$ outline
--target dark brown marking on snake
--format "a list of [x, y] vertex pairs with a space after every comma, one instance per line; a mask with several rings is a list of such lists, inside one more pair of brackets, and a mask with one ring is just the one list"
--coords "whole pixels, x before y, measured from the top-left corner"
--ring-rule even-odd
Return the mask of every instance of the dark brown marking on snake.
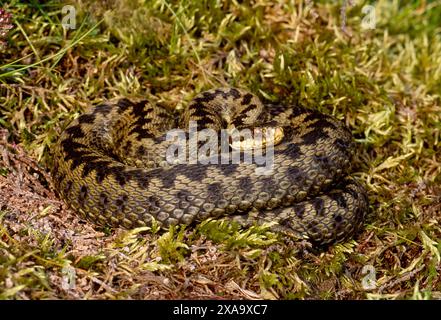
[[317, 155], [314, 155], [313, 158], [316, 162], [320, 164], [323, 168], [329, 168], [330, 166], [330, 161], [329, 157], [325, 155], [321, 156]]
[[101, 158], [99, 156], [95, 155], [91, 155], [89, 156], [84, 156], [83, 155], [82, 160], [85, 164], [83, 168], [82, 177], [84, 178], [87, 176], [94, 170], [96, 171], [97, 165], [97, 161], [100, 161]]
[[[82, 130], [81, 125], [76, 125], [66, 129], [65, 132], [73, 138], [83, 138], [85, 135], [84, 131]], [[69, 141], [65, 140], [63, 142], [64, 146], [65, 145], [69, 143]], [[66, 150], [66, 148], [63, 149]]]
[[137, 150], [136, 152], [139, 157], [140, 157], [146, 154], [146, 150], [144, 146], [142, 145], [140, 145]]
[[261, 179], [264, 185], [264, 190], [269, 193], [272, 193], [278, 189], [278, 186], [275, 180], [271, 177], [265, 177]]
[[338, 147], [341, 152], [347, 154], [349, 149], [350, 143], [345, 142], [343, 139], [339, 138], [338, 137], [335, 141], [335, 145]]
[[113, 145], [117, 148], [120, 148], [120, 150], [125, 151], [126, 154], [127, 152], [131, 146], [132, 142], [131, 141], [126, 139], [123, 135], [118, 135], [116, 139], [113, 141]]
[[191, 193], [187, 190], [179, 190], [176, 195], [178, 198], [184, 201], [189, 201], [189, 198], [187, 197], [191, 196]]
[[208, 117], [211, 115], [207, 113], [204, 108], [204, 104], [201, 102], [196, 102], [198, 103], [193, 103], [190, 107], [191, 114], [194, 116], [201, 117]]
[[236, 174], [237, 172], [238, 165], [236, 164], [220, 164], [219, 167], [222, 173], [226, 176], [230, 176]]
[[211, 193], [215, 193], [219, 192], [222, 188], [221, 189], [221, 184], [217, 182], [216, 183], [212, 183], [207, 186], [207, 192]]
[[217, 95], [216, 93], [205, 92], [200, 96], [196, 97], [193, 99], [194, 103], [190, 105], [190, 108], [193, 108], [195, 104], [199, 105], [209, 102], [215, 99]]
[[106, 193], [102, 192], [101, 192], [99, 196], [99, 202], [103, 208], [107, 208], [110, 202]]
[[249, 112], [254, 110], [258, 107], [257, 106], [256, 104], [251, 104], [249, 105], [245, 108], [242, 110], [242, 114], [239, 116], [243, 118], [247, 116], [247, 112], [248, 114]]
[[198, 130], [201, 130], [210, 126], [207, 125], [211, 125], [215, 123], [210, 117], [201, 117], [201, 118], [197, 120]]
[[292, 115], [291, 113], [290, 119], [295, 119], [300, 116], [306, 113], [307, 115], [314, 111], [308, 110], [304, 110], [306, 109], [297, 106], [293, 106], [291, 110], [292, 110]]
[[247, 190], [251, 190], [253, 186], [253, 182], [251, 178], [247, 176], [239, 178], [239, 182], [238, 184], [242, 189]]
[[91, 113], [93, 114], [84, 114], [79, 117], [78, 120], [81, 123], [86, 123], [91, 124], [95, 121], [96, 117], [95, 114]]
[[286, 144], [286, 150], [280, 150], [274, 149], [274, 154], [277, 155], [282, 154], [286, 154], [287, 156], [288, 157], [294, 159], [298, 159], [301, 154], [300, 151], [300, 147], [297, 145], [293, 143], [290, 143]]
[[79, 196], [79, 200], [80, 202], [84, 202], [88, 194], [88, 188], [84, 185], [82, 185], [80, 189]]
[[207, 191], [208, 195], [207, 196], [207, 200], [212, 203], [214, 203], [220, 199], [222, 197], [221, 192], [223, 188], [222, 187], [220, 183], [212, 183], [207, 186]]
[[258, 107], [254, 104], [252, 104], [248, 106], [241, 112], [241, 114], [235, 117], [233, 121], [233, 123], [235, 127], [239, 127], [242, 126], [245, 121], [243, 120], [245, 119], [249, 116], [248, 115], [247, 113], [257, 108]]
[[238, 100], [241, 96], [240, 92], [236, 89], [235, 88], [231, 88], [231, 89], [224, 91], [226, 90], [216, 89], [214, 92], [214, 97], [218, 96], [222, 96], [225, 99], [229, 99], [227, 98], [231, 97], [236, 100], [237, 98]]
[[102, 183], [107, 177], [113, 176], [120, 186], [123, 187], [126, 183], [131, 177], [124, 172], [122, 165], [115, 166], [115, 164], [109, 161], [103, 160], [95, 161], [91, 162], [90, 168], [90, 172], [95, 170], [96, 175], [96, 179], [97, 183]]
[[323, 216], [324, 214], [324, 201], [321, 197], [317, 197], [312, 200], [313, 207], [314, 207], [316, 211], [319, 216]]
[[331, 192], [330, 194], [329, 192], [329, 197], [335, 201], [337, 202], [337, 204], [340, 208], [347, 209], [347, 202], [345, 198], [343, 193], [339, 192]]
[[302, 136], [302, 140], [303, 140], [301, 144], [304, 145], [315, 145], [319, 139], [325, 140], [330, 138], [330, 137], [325, 131], [321, 131], [315, 130], [305, 134]]
[[349, 194], [356, 200], [360, 199], [359, 198], [359, 193], [354, 190], [349, 186], [347, 186], [343, 188], [343, 192], [345, 192]]
[[322, 115], [317, 113], [318, 112], [311, 112], [304, 118], [304, 122], [309, 123], [307, 122], [311, 122], [322, 121], [323, 120], [323, 116]]
[[189, 165], [178, 165], [176, 171], [185, 176], [189, 179], [192, 180], [196, 181], [200, 181], [207, 177], [207, 171], [210, 167], [206, 165], [196, 164], [191, 164]]
[[[271, 103], [269, 103], [265, 105], [265, 110], [267, 114], [273, 117], [286, 112], [287, 107], [279, 104]], [[294, 107], [291, 107], [292, 111]]]
[[139, 139], [152, 138], [156, 137], [148, 130], [144, 128], [145, 125], [152, 122], [152, 119], [149, 118], [149, 114], [154, 110], [151, 108], [145, 108], [145, 105], [142, 103], [137, 103], [132, 106], [131, 112], [136, 120], [133, 124], [133, 126], [129, 132], [129, 134], [137, 134]]
[[[124, 111], [131, 107], [133, 107], [134, 103], [131, 101], [125, 98], [122, 99], [120, 99], [117, 103], [118, 108], [119, 106], [120, 111]], [[143, 105], [144, 105], [144, 102], [141, 102], [138, 104]]]
[[72, 161], [70, 167], [72, 171], [79, 167], [83, 162], [82, 158], [86, 155], [90, 155], [90, 152], [86, 151], [82, 151], [78, 149], [82, 148], [86, 150], [87, 150], [85, 145], [80, 143], [75, 142], [66, 140], [62, 142], [62, 147], [65, 152], [65, 160], [67, 161], [71, 160]]
[[157, 206], [157, 204], [160, 200], [160, 198], [158, 196], [154, 195], [150, 196], [149, 196], [147, 200], [148, 200], [149, 203], [153, 206]]
[[176, 196], [183, 201], [192, 201], [190, 200], [195, 197], [193, 195], [190, 191], [186, 190], [179, 190]]
[[192, 116], [197, 117], [197, 121], [198, 129], [199, 130], [206, 128], [215, 123], [213, 119], [213, 115], [209, 113], [207, 113], [203, 104], [203, 103], [198, 102], [193, 104], [190, 107]]
[[123, 144], [121, 148], [124, 152], [125, 153], [127, 154], [131, 148], [132, 146], [132, 142], [129, 140], [127, 140], [126, 139], [125, 144]]
[[[317, 221], [313, 220], [315, 221], [311, 221], [307, 226], [308, 231], [309, 229], [310, 237], [311, 235], [315, 235], [317, 234], [319, 230], [317, 226]], [[317, 241], [317, 238], [316, 240], [314, 236], [311, 240], [313, 241]]]
[[235, 99], [239, 99], [241, 97], [241, 93], [239, 92], [240, 91], [234, 88], [232, 88], [228, 91], [228, 95], [234, 98]]
[[178, 174], [179, 173], [175, 170], [170, 170], [172, 171], [167, 172], [167, 174], [162, 176], [161, 178], [161, 182], [164, 188], [170, 188], [174, 186], [175, 184], [176, 178]]
[[148, 190], [151, 180], [151, 176], [155, 174], [155, 170], [156, 171], [160, 169], [155, 169], [150, 172], [146, 173], [144, 170], [140, 169], [135, 169], [128, 171], [128, 174], [130, 178], [130, 179], [136, 181], [138, 185], [141, 189]]
[[290, 181], [295, 184], [300, 185], [304, 184], [305, 181], [307, 177], [307, 173], [298, 167], [294, 166], [291, 167], [287, 169], [287, 175]]
[[94, 108], [93, 112], [105, 116], [107, 115], [113, 110], [114, 106], [106, 103], [98, 105]]
[[293, 206], [293, 209], [295, 213], [298, 218], [303, 218], [304, 213], [306, 209], [304, 205], [302, 204], [298, 204]]
[[322, 131], [325, 129], [336, 129], [336, 128], [335, 124], [329, 121], [329, 120], [322, 117], [319, 117], [318, 118], [316, 113], [310, 114], [313, 115], [317, 117], [317, 118], [314, 118], [313, 125], [316, 131]]
[[[246, 105], [250, 103], [253, 97], [253, 95], [249, 93], [247, 94], [245, 94], [242, 99], [241, 103], [242, 105]], [[246, 110], [245, 112], [247, 112]], [[254, 106], [255, 108], [255, 105]]]
[[124, 195], [119, 196], [115, 201], [115, 205], [117, 206], [119, 212], [123, 212], [125, 208], [125, 203], [127, 202], [128, 198], [128, 196], [124, 194]]
[[[102, 160], [94, 162], [94, 168], [90, 171], [94, 170], [96, 173], [96, 182], [100, 184], [104, 181], [104, 179], [108, 177], [109, 176], [108, 172], [103, 168], [111, 167], [112, 163], [112, 162], [104, 160]], [[99, 169], [102, 168], [104, 169]]]
[[118, 166], [119, 167], [114, 166], [112, 167], [107, 169], [106, 172], [107, 176], [112, 175], [121, 187], [122, 187], [129, 181], [131, 177], [129, 175], [123, 174], [125, 173], [123, 168]]

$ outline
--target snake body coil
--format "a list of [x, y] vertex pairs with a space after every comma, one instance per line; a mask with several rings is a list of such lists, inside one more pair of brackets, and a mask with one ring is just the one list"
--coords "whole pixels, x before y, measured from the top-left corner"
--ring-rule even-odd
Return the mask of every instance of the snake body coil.
[[[253, 94], [234, 88], [220, 88], [204, 92], [195, 97], [177, 121], [165, 109], [144, 101], [136, 103], [123, 99], [114, 104], [101, 104], [88, 110], [71, 124], [62, 134], [54, 150], [53, 179], [60, 194], [70, 206], [85, 217], [101, 225], [120, 226], [128, 228], [150, 225], [154, 219], [163, 227], [182, 223], [189, 224], [211, 217], [228, 216], [243, 224], [277, 221], [276, 229], [301, 238], [306, 238], [317, 244], [325, 244], [345, 239], [359, 229], [367, 211], [368, 201], [364, 189], [348, 175], [354, 145], [351, 134], [342, 123], [328, 115], [294, 106], [290, 107], [262, 103]], [[165, 137], [166, 132], [178, 126], [188, 130], [189, 121], [197, 121], [198, 130], [209, 128], [218, 131], [223, 128], [279, 127], [283, 129], [283, 140], [274, 147], [273, 168], [269, 174], [259, 174], [254, 163], [236, 163], [202, 164], [181, 163], [165, 166], [160, 165], [171, 143]]]

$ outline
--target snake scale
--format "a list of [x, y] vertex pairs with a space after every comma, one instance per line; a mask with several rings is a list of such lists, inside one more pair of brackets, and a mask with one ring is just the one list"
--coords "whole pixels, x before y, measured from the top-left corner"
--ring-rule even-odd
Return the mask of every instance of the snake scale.
[[[255, 95], [241, 89], [228, 87], [209, 90], [198, 94], [177, 117], [164, 108], [148, 101], [133, 102], [127, 99], [105, 103], [89, 108], [66, 128], [54, 148], [52, 174], [55, 185], [62, 198], [78, 213], [99, 225], [129, 228], [152, 225], [153, 221], [163, 228], [178, 224], [192, 224], [210, 217], [217, 218], [227, 216], [245, 226], [255, 223], [274, 222], [274, 230], [321, 245], [344, 240], [360, 229], [368, 209], [368, 199], [364, 189], [349, 173], [354, 144], [351, 133], [342, 123], [331, 116], [297, 106], [286, 106], [261, 102]], [[209, 128], [218, 131], [222, 128], [282, 128], [283, 136], [273, 149], [273, 168], [270, 173], [261, 174], [256, 171], [258, 164], [246, 162], [234, 163], [179, 163], [167, 165], [160, 165], [171, 143], [166, 138], [166, 132], [177, 127], [188, 129], [190, 121], [197, 121], [198, 130]]]

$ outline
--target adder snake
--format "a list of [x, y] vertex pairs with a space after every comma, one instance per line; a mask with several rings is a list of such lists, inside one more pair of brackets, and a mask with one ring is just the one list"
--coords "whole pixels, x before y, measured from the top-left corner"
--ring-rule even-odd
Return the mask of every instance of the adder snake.
[[[253, 94], [234, 88], [219, 88], [199, 93], [177, 119], [165, 109], [148, 101], [134, 102], [124, 99], [114, 103], [106, 103], [90, 108], [70, 124], [62, 134], [54, 150], [53, 181], [62, 198], [78, 213], [100, 225], [120, 226], [128, 228], [151, 225], [154, 219], [162, 227], [179, 224], [190, 224], [212, 217], [216, 218], [226, 216], [245, 225], [253, 223], [276, 222], [273, 228], [299, 238], [306, 238], [319, 245], [345, 240], [361, 227], [368, 208], [367, 195], [362, 186], [348, 175], [354, 148], [354, 144], [350, 131], [339, 121], [330, 116], [300, 107], [261, 103]], [[166, 139], [166, 132], [178, 126], [188, 130], [190, 121], [197, 121], [198, 130], [209, 128], [218, 131], [222, 128], [282, 128], [283, 139], [274, 146], [273, 167], [270, 173], [261, 174], [255, 169], [260, 165], [248, 162], [232, 163], [180, 163], [163, 166], [158, 163], [164, 159], [171, 142]]]

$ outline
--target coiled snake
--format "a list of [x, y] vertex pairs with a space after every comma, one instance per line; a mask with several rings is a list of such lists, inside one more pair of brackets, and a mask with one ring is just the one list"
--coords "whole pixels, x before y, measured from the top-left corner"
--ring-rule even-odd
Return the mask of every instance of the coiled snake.
[[[165, 109], [146, 101], [134, 102], [125, 99], [92, 107], [70, 124], [62, 134], [54, 150], [53, 181], [62, 198], [77, 212], [98, 224], [124, 227], [151, 226], [153, 219], [162, 227], [179, 224], [191, 224], [208, 218], [228, 216], [244, 225], [275, 221], [275, 229], [300, 238], [306, 238], [319, 245], [343, 240], [359, 229], [367, 212], [368, 200], [364, 188], [348, 175], [354, 145], [351, 134], [342, 123], [330, 116], [296, 106], [287, 107], [273, 104], [262, 104], [254, 94], [235, 88], [218, 88], [198, 94], [177, 119]], [[190, 121], [197, 121], [197, 130], [229, 128], [280, 128], [283, 134], [280, 142], [273, 147], [273, 169], [263, 174], [258, 172], [256, 163], [241, 161], [237, 163], [190, 163], [160, 164], [172, 144], [166, 137], [166, 132], [179, 126], [188, 132]]]

